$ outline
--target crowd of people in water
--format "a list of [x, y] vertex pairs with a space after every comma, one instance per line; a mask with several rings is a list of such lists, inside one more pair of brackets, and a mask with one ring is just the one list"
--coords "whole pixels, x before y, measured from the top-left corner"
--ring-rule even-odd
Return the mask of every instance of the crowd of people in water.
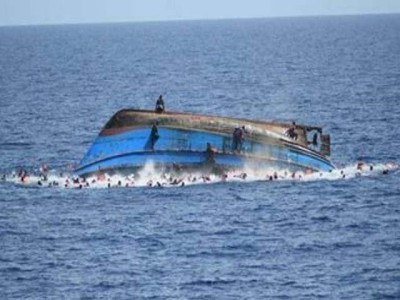
[[41, 166], [38, 173], [30, 173], [24, 169], [20, 169], [10, 174], [4, 174], [0, 176], [0, 181], [7, 182], [12, 182], [24, 185], [43, 187], [57, 187], [81, 189], [85, 188], [94, 187], [116, 188], [121, 187], [154, 187], [158, 188], [167, 187], [182, 187], [186, 185], [201, 184], [235, 181], [267, 181], [294, 180], [303, 181], [321, 179], [345, 179], [359, 176], [366, 175], [372, 172], [385, 175], [399, 168], [398, 164], [392, 163], [381, 165], [368, 164], [363, 162], [358, 162], [355, 166], [329, 172], [318, 172], [308, 169], [301, 171], [293, 172], [282, 170], [278, 171], [274, 170], [264, 172], [251, 170], [232, 170], [220, 171], [217, 173], [205, 172], [201, 173], [199, 172], [191, 173], [186, 171], [170, 172], [156, 172], [153, 174], [141, 175], [140, 172], [128, 175], [110, 175], [100, 172], [88, 177], [50, 173], [47, 166]]

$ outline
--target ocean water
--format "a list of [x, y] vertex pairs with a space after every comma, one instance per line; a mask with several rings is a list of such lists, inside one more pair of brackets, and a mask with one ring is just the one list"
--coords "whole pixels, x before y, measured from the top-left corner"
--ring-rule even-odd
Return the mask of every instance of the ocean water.
[[[0, 27], [0, 173], [8, 176], [0, 184], [0, 299], [203, 299], [400, 299], [400, 173], [398, 169], [400, 142], [400, 15], [395, 15], [325, 17], [87, 25]], [[153, 188], [145, 184], [128, 188], [98, 186], [92, 188], [39, 187], [32, 178], [30, 185], [7, 179], [20, 167], [36, 172], [41, 164], [47, 164], [56, 180], [63, 182], [72, 166], [78, 163], [102, 127], [113, 113], [122, 108], [153, 108], [160, 93], [165, 97], [167, 110], [266, 120], [287, 121], [322, 126], [332, 137], [332, 161], [339, 167], [336, 173], [285, 180], [266, 180], [269, 171], [262, 170], [244, 180], [233, 176], [226, 183], [219, 180], [169, 188]], [[359, 160], [366, 164], [362, 173], [355, 169]]]

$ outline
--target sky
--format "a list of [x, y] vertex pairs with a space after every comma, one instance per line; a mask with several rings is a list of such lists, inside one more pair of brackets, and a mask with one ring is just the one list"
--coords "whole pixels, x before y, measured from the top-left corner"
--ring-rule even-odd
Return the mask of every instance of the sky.
[[400, 13], [400, 0], [0, 0], [0, 26], [19, 25], [87, 23], [133, 22], [152, 21], [181, 20], [216, 19], [249, 18], [295, 16], [336, 15]]

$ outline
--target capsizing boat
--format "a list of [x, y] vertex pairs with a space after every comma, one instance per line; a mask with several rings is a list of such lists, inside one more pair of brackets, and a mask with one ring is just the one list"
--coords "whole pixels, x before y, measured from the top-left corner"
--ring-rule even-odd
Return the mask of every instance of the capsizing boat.
[[323, 133], [321, 127], [275, 122], [269, 122], [237, 118], [210, 116], [176, 112], [164, 112], [160, 113], [148, 110], [124, 109], [114, 114], [101, 131], [75, 170], [75, 174], [79, 176], [87, 176], [99, 173], [134, 172], [150, 162], [157, 168], [188, 169], [205, 168], [209, 170], [216, 170], [235, 169], [247, 167], [256, 169], [265, 168], [293, 171], [330, 171], [336, 168], [329, 159], [330, 153], [330, 136]]

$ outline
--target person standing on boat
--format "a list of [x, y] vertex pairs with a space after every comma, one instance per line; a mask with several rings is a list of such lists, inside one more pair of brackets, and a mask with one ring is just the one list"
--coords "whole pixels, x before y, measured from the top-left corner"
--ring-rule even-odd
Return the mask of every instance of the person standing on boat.
[[156, 102], [155, 112], [160, 113], [164, 112], [165, 110], [164, 99], [163, 101], [162, 95], [160, 95]]

